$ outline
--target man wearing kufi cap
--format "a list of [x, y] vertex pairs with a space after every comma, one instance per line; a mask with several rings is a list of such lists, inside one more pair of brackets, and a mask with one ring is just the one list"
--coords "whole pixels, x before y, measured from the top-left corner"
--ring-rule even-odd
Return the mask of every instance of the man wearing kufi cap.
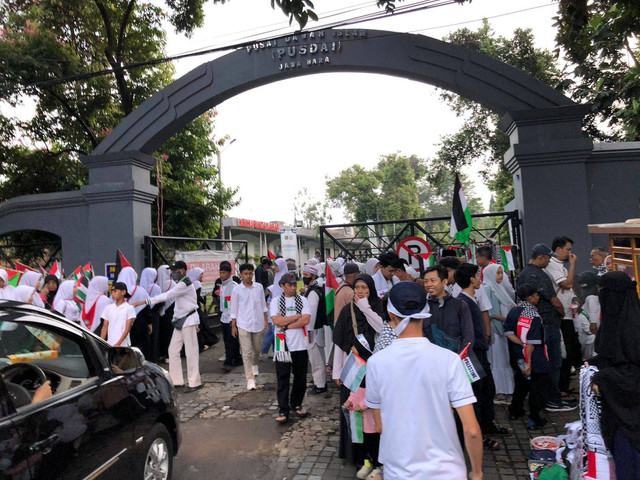
[[313, 395], [321, 394], [327, 392], [326, 383], [326, 372], [325, 368], [326, 364], [324, 327], [327, 323], [325, 300], [323, 289], [318, 284], [318, 271], [315, 265], [306, 264], [304, 268], [302, 280], [306, 288], [304, 295], [306, 297], [310, 313], [310, 319], [308, 327], [309, 341], [309, 349], [308, 351], [314, 385], [309, 389], [308, 394]]
[[384, 465], [384, 480], [400, 480], [424, 478], [431, 480], [467, 479], [466, 466], [451, 407], [455, 409], [463, 424], [466, 449], [470, 459], [471, 471], [468, 478], [474, 480], [482, 478], [482, 436], [473, 408], [476, 400], [459, 355], [433, 344], [422, 333], [423, 319], [430, 317], [429, 309], [424, 290], [417, 283], [404, 281], [390, 289], [387, 307], [391, 324], [399, 337], [393, 343], [370, 358], [367, 365], [366, 405], [374, 410], [377, 428], [381, 432], [379, 461]]

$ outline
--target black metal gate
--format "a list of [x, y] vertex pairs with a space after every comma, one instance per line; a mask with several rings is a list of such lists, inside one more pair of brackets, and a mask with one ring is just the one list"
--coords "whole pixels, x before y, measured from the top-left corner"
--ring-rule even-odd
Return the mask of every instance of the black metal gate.
[[244, 240], [232, 240], [182, 237], [154, 236], [145, 236], [143, 245], [144, 251], [144, 263], [145, 267], [157, 267], [164, 264], [172, 264], [174, 256], [176, 251], [183, 250], [197, 251], [198, 250], [225, 250], [233, 252], [235, 259], [237, 263], [248, 263], [248, 242]]
[[[320, 226], [320, 244], [323, 255], [335, 258], [340, 255], [358, 261], [362, 261], [390, 250], [395, 250], [402, 240], [409, 237], [421, 237], [438, 249], [458, 248], [465, 247], [449, 237], [449, 217], [433, 217], [429, 218], [363, 222]], [[474, 225], [471, 235], [471, 245], [491, 244], [496, 245], [515, 245], [517, 263], [523, 266], [521, 227], [518, 211], [476, 214], [472, 215]]]

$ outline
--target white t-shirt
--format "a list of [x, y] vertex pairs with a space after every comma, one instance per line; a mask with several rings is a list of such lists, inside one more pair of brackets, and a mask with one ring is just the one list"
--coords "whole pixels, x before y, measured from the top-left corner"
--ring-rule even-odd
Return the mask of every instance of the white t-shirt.
[[575, 294], [572, 289], [565, 290], [561, 288], [559, 284], [567, 279], [568, 273], [567, 269], [564, 266], [563, 262], [552, 256], [548, 266], [544, 269], [545, 273], [549, 276], [552, 281], [557, 296], [564, 308], [565, 314], [563, 319], [573, 320], [570, 307]]
[[[135, 308], [126, 302], [124, 302], [119, 306], [114, 303], [106, 306], [103, 311], [101, 317], [109, 322], [108, 326], [107, 341], [110, 345], [116, 344], [126, 329], [127, 320], [136, 318]], [[120, 346], [127, 347], [131, 345], [130, 339], [130, 335], [128, 335], [121, 344]]]
[[467, 480], [467, 470], [451, 407], [455, 408], [474, 403], [476, 398], [458, 355], [435, 345], [425, 338], [399, 338], [386, 348], [376, 353], [369, 359], [366, 376], [366, 402], [368, 407], [381, 410], [383, 431], [381, 435], [379, 460], [384, 466], [384, 480]]
[[[474, 296], [477, 303], [481, 311], [487, 311], [491, 310], [492, 306], [491, 302], [485, 290], [485, 286], [481, 285], [479, 289], [477, 289]], [[462, 288], [458, 284], [454, 284], [451, 290], [451, 295], [456, 299], [462, 291]]]
[[[292, 329], [287, 329], [285, 333], [286, 336], [285, 341], [289, 351], [301, 351], [309, 349], [309, 342], [308, 333], [306, 328], [294, 328]], [[285, 297], [285, 317], [296, 315], [295, 297]], [[270, 315], [271, 317], [280, 315], [279, 305], [281, 294], [270, 302]], [[301, 313], [303, 315], [309, 315], [311, 314], [308, 302], [306, 298], [300, 295], [303, 307]]]
[[257, 282], [253, 282], [250, 288], [243, 283], [236, 286], [232, 291], [229, 311], [231, 319], [236, 319], [236, 323], [237, 327], [246, 331], [256, 333], [264, 330], [265, 320], [264, 315], [267, 310], [265, 299], [263, 286]]

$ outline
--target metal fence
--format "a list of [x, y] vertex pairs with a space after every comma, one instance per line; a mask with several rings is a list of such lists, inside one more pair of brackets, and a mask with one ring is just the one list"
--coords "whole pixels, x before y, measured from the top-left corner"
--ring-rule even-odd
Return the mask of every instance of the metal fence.
[[[389, 250], [397, 251], [399, 243], [410, 237], [424, 238], [435, 250], [465, 247], [449, 237], [449, 227], [450, 217], [433, 217], [428, 218], [362, 222], [320, 226], [320, 245], [323, 255], [334, 258], [341, 256], [361, 262]], [[497, 245], [514, 245], [516, 251], [514, 256], [519, 266], [523, 266], [522, 249], [521, 221], [517, 211], [495, 213], [485, 213], [472, 215], [474, 225], [471, 233], [472, 245], [492, 244]]]
[[144, 252], [144, 263], [145, 267], [157, 267], [164, 264], [173, 264], [176, 251], [219, 250], [224, 250], [232, 252], [237, 263], [248, 263], [248, 242], [244, 240], [232, 240], [199, 238], [179, 237], [157, 236], [145, 236], [143, 244]]

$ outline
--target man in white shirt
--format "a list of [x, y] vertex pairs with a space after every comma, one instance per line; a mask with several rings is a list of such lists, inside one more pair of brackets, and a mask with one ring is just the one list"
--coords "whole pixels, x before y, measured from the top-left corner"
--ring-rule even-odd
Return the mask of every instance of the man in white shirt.
[[253, 282], [254, 269], [253, 265], [247, 263], [240, 266], [240, 277], [243, 282], [232, 290], [230, 314], [232, 323], [231, 334], [239, 340], [247, 385], [247, 389], [256, 390], [255, 377], [259, 374], [258, 363], [265, 333], [268, 328], [267, 309], [262, 285]]
[[323, 289], [318, 284], [318, 271], [316, 267], [312, 265], [305, 265], [303, 273], [303, 282], [306, 288], [304, 295], [308, 303], [310, 314], [310, 321], [308, 326], [309, 346], [309, 357], [314, 384], [309, 390], [308, 394], [313, 395], [322, 394], [327, 392], [326, 383], [326, 371], [325, 338], [324, 327], [327, 323], [325, 300]]
[[[576, 296], [573, 289], [577, 256], [572, 253], [573, 240], [565, 236], [554, 237], [551, 248], [557, 256], [551, 258], [549, 265], [543, 270], [551, 279], [557, 296], [564, 308], [564, 315], [560, 325], [567, 355], [562, 361], [559, 384], [560, 391], [565, 392], [569, 389], [571, 368], [573, 366], [578, 369], [582, 363], [582, 357], [578, 335], [575, 329], [573, 318], [578, 308], [572, 310], [571, 306]], [[565, 268], [564, 261], [569, 262], [569, 269]]]
[[125, 301], [129, 296], [126, 285], [122, 282], [116, 282], [113, 286], [112, 299], [116, 302], [106, 306], [101, 315], [103, 321], [103, 325], [101, 333], [101, 338], [105, 339], [111, 345], [117, 347], [127, 347], [131, 346], [129, 333], [136, 317], [135, 308]]
[[[283, 293], [272, 300], [270, 306], [270, 313], [272, 321], [276, 328], [274, 354], [277, 379], [277, 393], [279, 409], [279, 416], [275, 419], [279, 423], [287, 423], [292, 408], [300, 418], [307, 416], [308, 412], [302, 405], [306, 388], [307, 365], [309, 360], [308, 354], [309, 342], [306, 328], [310, 320], [310, 313], [307, 299], [296, 294], [297, 283], [295, 277], [290, 274], [285, 274], [279, 281]], [[290, 391], [290, 376], [293, 372], [293, 384]]]
[[392, 252], [383, 253], [378, 259], [380, 267], [376, 273], [372, 276], [376, 289], [378, 297], [381, 298], [393, 287], [393, 277], [396, 272], [396, 261], [398, 260], [398, 256]]
[[174, 329], [168, 349], [169, 359], [169, 372], [175, 387], [184, 387], [184, 381], [180, 354], [184, 344], [187, 364], [188, 387], [183, 390], [186, 394], [202, 388], [199, 366], [199, 349], [197, 337], [197, 328], [200, 322], [199, 320], [196, 290], [190, 279], [186, 276], [187, 266], [184, 261], [177, 261], [171, 268], [173, 279], [178, 283], [171, 290], [143, 301], [132, 304], [134, 307], [146, 304], [151, 306], [160, 303], [164, 303], [171, 300], [175, 300], [173, 318], [172, 322]]
[[473, 408], [475, 397], [459, 356], [452, 352], [432, 344], [422, 333], [423, 319], [429, 316], [424, 290], [415, 282], [401, 282], [392, 288], [389, 295], [388, 310], [391, 323], [399, 337], [391, 345], [370, 357], [367, 367], [366, 403], [373, 411], [377, 429], [381, 433], [379, 461], [384, 464], [384, 480], [428, 479], [433, 480], [465, 480], [467, 476], [465, 461], [457, 434], [452, 408], [456, 410], [462, 422], [466, 448], [471, 464], [470, 480], [482, 479], [482, 436]]

